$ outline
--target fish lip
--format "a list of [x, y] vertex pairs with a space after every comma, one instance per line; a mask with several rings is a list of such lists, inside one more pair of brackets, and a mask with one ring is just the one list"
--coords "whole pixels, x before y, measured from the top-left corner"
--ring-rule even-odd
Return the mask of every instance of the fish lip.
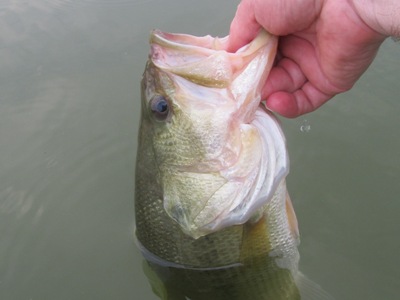
[[209, 35], [203, 36], [196, 36], [185, 34], [164, 32], [158, 29], [153, 29], [150, 33], [149, 43], [182, 51], [188, 51], [199, 50], [205, 55], [218, 51], [223, 51], [232, 56], [241, 55], [247, 55], [253, 52], [269, 43], [273, 44], [277, 44], [277, 37], [263, 30], [261, 30], [254, 40], [240, 48], [234, 52], [228, 51], [228, 42], [229, 36], [221, 37], [213, 37]]
[[209, 35], [201, 37], [186, 34], [170, 33], [164, 32], [158, 29], [155, 29], [151, 31], [149, 40], [150, 44], [157, 44], [157, 45], [174, 49], [181, 51], [193, 51], [193, 49], [199, 50], [206, 55], [211, 53], [217, 50], [222, 50], [227, 47], [227, 42], [228, 36], [224, 37], [225, 38], [212, 37]]
[[[150, 39], [151, 49], [149, 59], [158, 71], [168, 74], [178, 76], [198, 85], [215, 88], [226, 88], [228, 92], [236, 95], [243, 92], [236, 88], [232, 88], [232, 84], [236, 78], [240, 77], [241, 72], [262, 52], [267, 53], [268, 59], [268, 63], [265, 67], [263, 79], [248, 88], [261, 91], [261, 84], [263, 84], [269, 71], [272, 66], [276, 52], [278, 38], [268, 33], [264, 30], [260, 31], [253, 41], [234, 52], [227, 52], [229, 35], [223, 38], [213, 37], [209, 35], [201, 37], [184, 34], [167, 33], [157, 29], [151, 30]], [[250, 102], [242, 99], [237, 109], [239, 117], [243, 112], [243, 108]], [[242, 123], [250, 123], [252, 118], [250, 113], [246, 118]], [[254, 105], [249, 111], [254, 112]]]

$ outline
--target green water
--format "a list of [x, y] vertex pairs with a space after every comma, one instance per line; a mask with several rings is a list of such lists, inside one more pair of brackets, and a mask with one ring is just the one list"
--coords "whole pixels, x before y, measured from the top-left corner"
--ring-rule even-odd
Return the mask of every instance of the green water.
[[[139, 118], [139, 83], [148, 52], [147, 35], [152, 28], [201, 35], [209, 34], [222, 36], [226, 35], [238, 1], [147, 0], [48, 0], [13, 1], [0, 0], [0, 300], [91, 299], [119, 299], [156, 300], [142, 269], [142, 258], [133, 241], [133, 204], [135, 151]], [[398, 299], [400, 292], [400, 186], [398, 182], [400, 170], [400, 106], [398, 102], [400, 97], [400, 44], [388, 40], [383, 46], [376, 60], [352, 91], [339, 96], [314, 113], [292, 120], [282, 120], [291, 159], [291, 171], [287, 182], [299, 221], [302, 240], [300, 248], [300, 268], [307, 276], [320, 284], [337, 299], [352, 300]]]

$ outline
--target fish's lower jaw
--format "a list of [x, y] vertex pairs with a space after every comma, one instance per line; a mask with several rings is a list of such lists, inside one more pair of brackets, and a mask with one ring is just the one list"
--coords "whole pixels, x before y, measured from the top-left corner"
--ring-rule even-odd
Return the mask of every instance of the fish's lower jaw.
[[219, 222], [216, 220], [208, 224], [197, 224], [194, 222], [178, 222], [183, 233], [191, 238], [195, 240], [220, 231], [225, 229], [231, 226], [223, 226], [219, 227]]
[[185, 228], [182, 228], [182, 230], [185, 234], [189, 236], [193, 239], [196, 240], [206, 235], [208, 234], [197, 230], [196, 229], [192, 230], [189, 229], [189, 230]]
[[196, 240], [212, 232], [209, 232], [205, 231], [198, 227], [188, 223], [184, 223], [178, 222], [183, 233], [188, 236], [195, 240]]
[[203, 224], [198, 224], [195, 220], [191, 220], [182, 215], [178, 218], [170, 216], [179, 226], [182, 232], [187, 236], [195, 240], [213, 234], [226, 230], [230, 230], [231, 227], [239, 226], [243, 226], [245, 223], [254, 224], [259, 222], [263, 216], [264, 208], [261, 208], [254, 213], [247, 222], [237, 222], [232, 224], [229, 219], [225, 220], [221, 220], [217, 218], [209, 223]]
[[175, 205], [175, 208], [170, 210], [166, 210], [166, 211], [169, 216], [173, 220], [179, 225], [183, 233], [190, 237], [194, 239], [197, 239], [207, 234], [208, 233], [204, 232], [190, 220], [188, 219], [187, 215], [183, 212], [182, 208], [177, 209]]
[[193, 220], [188, 219], [184, 214], [180, 214], [178, 218], [175, 214], [174, 216], [170, 216], [179, 226], [182, 232], [186, 235], [195, 240], [208, 235], [216, 232], [217, 231], [224, 229], [225, 227], [220, 228], [216, 225], [219, 223], [215, 221], [211, 223], [207, 224], [198, 224]]

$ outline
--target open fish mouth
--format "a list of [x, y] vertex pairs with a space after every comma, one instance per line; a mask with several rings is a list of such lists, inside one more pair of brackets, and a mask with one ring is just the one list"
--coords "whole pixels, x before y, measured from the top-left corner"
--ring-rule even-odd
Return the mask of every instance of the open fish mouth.
[[276, 118], [260, 104], [261, 98], [261, 89], [268, 75], [276, 53], [277, 38], [263, 31], [250, 43], [232, 54], [225, 50], [228, 38], [198, 37], [188, 35], [164, 33], [155, 29], [150, 37], [151, 51], [143, 82], [148, 107], [156, 105], [161, 111], [168, 108], [168, 116], [153, 125], [153, 147], [159, 172], [157, 179], [162, 187], [163, 203], [166, 213], [178, 223], [183, 231], [194, 238], [200, 237], [233, 225], [242, 224], [257, 216], [263, 206], [269, 202], [289, 170], [289, 164], [284, 135]]

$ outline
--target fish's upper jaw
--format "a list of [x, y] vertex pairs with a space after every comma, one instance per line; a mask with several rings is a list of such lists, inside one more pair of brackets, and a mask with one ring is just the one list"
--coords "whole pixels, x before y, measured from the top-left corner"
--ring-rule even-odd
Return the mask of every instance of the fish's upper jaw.
[[[208, 36], [202, 37], [197, 37], [188, 35], [164, 33], [158, 30], [154, 30], [151, 34], [150, 40], [151, 46], [150, 60], [160, 69], [180, 76], [199, 85], [208, 87], [225, 88], [230, 88], [236, 97], [254, 91], [260, 92], [259, 84], [263, 84], [272, 66], [276, 52], [277, 44], [277, 37], [270, 34], [264, 31], [260, 31], [256, 38], [249, 44], [243, 47], [234, 53], [228, 52], [224, 49], [227, 44], [227, 37], [220, 39]], [[254, 72], [256, 68], [259, 72]]]

